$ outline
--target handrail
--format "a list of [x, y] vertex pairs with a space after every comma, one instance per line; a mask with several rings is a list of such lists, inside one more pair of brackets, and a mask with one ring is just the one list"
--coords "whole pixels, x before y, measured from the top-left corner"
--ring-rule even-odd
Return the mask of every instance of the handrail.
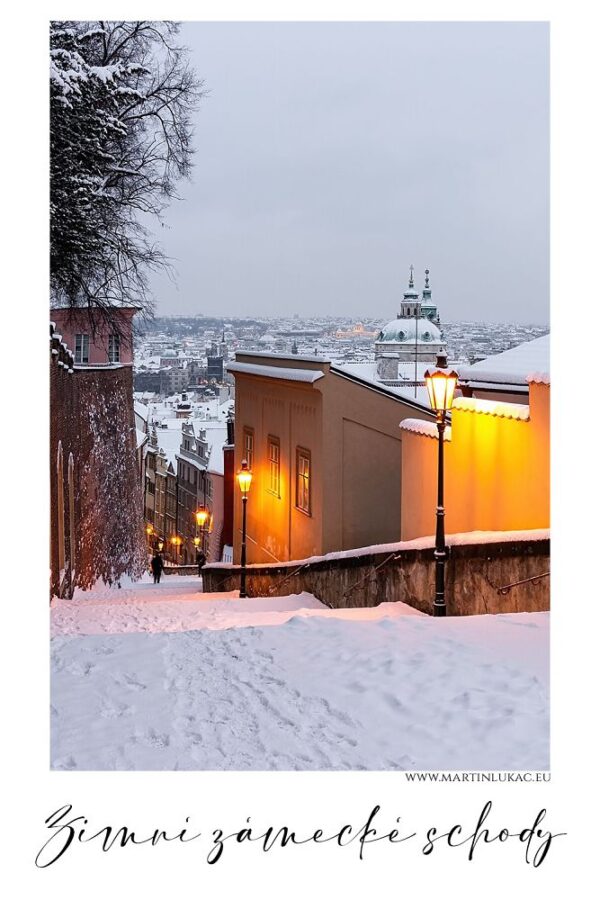
[[305, 563], [299, 567], [284, 577], [284, 578], [268, 589], [268, 593], [271, 597], [273, 595], [273, 591], [277, 589], [288, 580], [298, 574], [304, 569], [310, 565], [309, 563]]
[[392, 553], [372, 570], [370, 570], [360, 579], [356, 582], [342, 594], [342, 599], [346, 598], [348, 594], [355, 590], [362, 583], [369, 578], [382, 567], [390, 562], [401, 558], [402, 554], [401, 552], [399, 553]]
[[542, 579], [549, 576], [550, 572], [549, 571], [505, 585], [496, 589], [498, 594], [503, 595], [507, 595], [513, 587], [530, 582], [535, 585], [539, 584]]

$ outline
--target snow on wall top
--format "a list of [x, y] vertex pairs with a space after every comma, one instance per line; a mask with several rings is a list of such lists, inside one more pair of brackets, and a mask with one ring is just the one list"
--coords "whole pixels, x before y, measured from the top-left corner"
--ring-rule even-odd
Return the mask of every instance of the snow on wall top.
[[[406, 541], [375, 545], [348, 550], [331, 552], [324, 555], [282, 562], [248, 564], [247, 569], [260, 568], [296, 567], [327, 561], [333, 561], [359, 557], [382, 553], [392, 553], [411, 550], [434, 549], [435, 545], [435, 534]], [[496, 531], [476, 531], [446, 535], [446, 542], [448, 546], [459, 546], [475, 544], [488, 544], [521, 541], [541, 541], [550, 539], [550, 529], [528, 529], [526, 530]], [[231, 568], [232, 564], [223, 562], [221, 563], [210, 563], [210, 568]]]
[[313, 383], [324, 376], [324, 372], [316, 370], [300, 369], [245, 363], [232, 362], [227, 365], [228, 372], [261, 376], [299, 382]]
[[548, 385], [550, 384], [550, 377], [548, 373], [542, 372], [535, 372], [530, 374], [526, 377], [527, 383], [540, 383]]
[[[546, 334], [538, 338], [521, 344], [511, 349], [485, 359], [470, 366], [460, 366], [459, 371], [460, 380], [467, 383], [474, 382], [488, 382], [508, 384], [526, 384], [530, 372], [549, 373], [550, 335]], [[549, 374], [544, 374], [545, 378], [549, 381]]]
[[479, 399], [475, 398], [457, 398], [454, 402], [453, 409], [494, 416], [525, 421], [529, 421], [529, 406], [525, 404], [520, 404]]
[[[438, 438], [438, 431], [436, 423], [418, 419], [408, 418], [403, 420], [400, 424], [401, 429], [432, 438]], [[451, 433], [452, 429], [448, 425], [444, 432], [444, 441], [451, 441]]]

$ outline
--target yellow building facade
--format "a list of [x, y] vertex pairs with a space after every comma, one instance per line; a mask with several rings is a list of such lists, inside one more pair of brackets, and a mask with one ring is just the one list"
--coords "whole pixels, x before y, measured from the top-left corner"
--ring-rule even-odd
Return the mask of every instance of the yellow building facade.
[[[523, 404], [463, 397], [455, 400], [444, 446], [446, 533], [494, 530], [500, 531], [548, 528], [550, 523], [550, 385], [545, 377], [533, 377], [529, 384], [529, 404]], [[401, 523], [402, 541], [434, 533], [437, 496], [437, 428], [409, 418], [402, 423], [402, 482]]]
[[[434, 415], [427, 407], [373, 383], [368, 383], [322, 359], [240, 352], [227, 369], [236, 377], [235, 440], [235, 470], [239, 471], [243, 458], [249, 462], [253, 477], [247, 505], [247, 557], [249, 563], [281, 562], [401, 539], [401, 446], [404, 436], [398, 424], [409, 415], [431, 423]], [[239, 562], [241, 538], [241, 496], [237, 488], [234, 509], [234, 561]]]

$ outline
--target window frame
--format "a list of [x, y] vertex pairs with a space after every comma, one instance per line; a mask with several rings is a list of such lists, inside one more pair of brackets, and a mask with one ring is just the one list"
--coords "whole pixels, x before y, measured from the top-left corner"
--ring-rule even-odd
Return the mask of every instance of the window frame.
[[[109, 364], [117, 364], [121, 362], [121, 346], [120, 335], [117, 333], [113, 333], [108, 336], [108, 345], [107, 352]], [[115, 342], [116, 344], [116, 352], [115, 349]]]
[[[281, 496], [281, 443], [279, 437], [272, 435], [268, 435], [267, 440], [267, 459], [269, 467], [269, 480], [267, 490], [271, 494], [280, 498]], [[277, 459], [271, 457], [271, 449], [272, 447], [277, 449]], [[276, 490], [273, 484], [273, 477], [274, 465], [276, 470]]]
[[[295, 506], [297, 510], [308, 516], [312, 517], [312, 456], [311, 451], [306, 448], [301, 446], [296, 446], [296, 467], [295, 490]], [[300, 501], [301, 485], [301, 478], [304, 482], [304, 486], [306, 491], [306, 506], [302, 506]], [[307, 460], [308, 468], [307, 474], [301, 474], [300, 467], [300, 458]]]
[[[243, 431], [243, 448], [242, 459], [246, 460], [248, 464], [248, 468], [251, 472], [253, 470], [255, 449], [255, 432], [254, 428], [248, 426], [244, 426]], [[250, 449], [248, 452], [248, 438], [250, 442]]]
[[75, 364], [83, 365], [84, 364], [89, 364], [89, 351], [90, 345], [89, 338], [89, 334], [85, 333], [75, 333], [75, 339], [74, 358]]

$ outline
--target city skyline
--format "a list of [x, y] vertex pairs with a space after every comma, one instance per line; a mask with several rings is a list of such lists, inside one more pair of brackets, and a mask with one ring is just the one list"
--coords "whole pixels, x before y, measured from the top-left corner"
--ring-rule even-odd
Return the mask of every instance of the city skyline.
[[186, 182], [155, 233], [177, 270], [176, 283], [162, 274], [152, 277], [157, 315], [339, 316], [391, 318], [396, 315], [413, 264], [417, 289], [422, 290], [425, 267], [430, 269], [433, 295], [446, 321], [549, 323], [548, 156], [548, 26], [542, 23], [184, 23], [180, 34], [207, 92], [196, 118], [196, 158], [192, 184]]

